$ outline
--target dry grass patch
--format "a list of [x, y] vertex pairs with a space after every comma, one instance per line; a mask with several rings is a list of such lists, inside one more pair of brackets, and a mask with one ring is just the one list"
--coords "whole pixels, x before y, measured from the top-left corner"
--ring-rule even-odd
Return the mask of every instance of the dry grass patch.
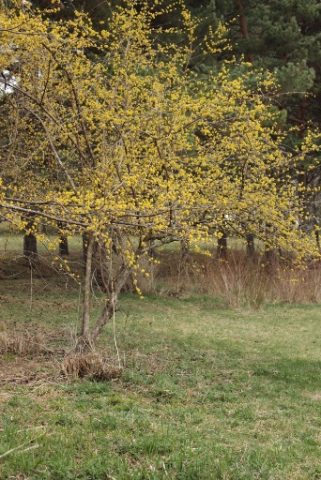
[[27, 330], [20, 332], [5, 331], [0, 333], [0, 355], [10, 354], [22, 356], [31, 355], [39, 355], [50, 351], [46, 346], [46, 342], [44, 334], [40, 332], [28, 332]]
[[289, 259], [277, 258], [269, 265], [263, 255], [257, 254], [250, 260], [243, 251], [233, 250], [228, 253], [227, 259], [218, 259], [215, 254], [207, 255], [190, 251], [183, 262], [178, 252], [160, 252], [157, 256], [158, 264], [145, 267], [150, 272], [150, 277], [146, 279], [138, 278], [139, 287], [145, 294], [152, 293], [158, 293], [168, 296], [177, 296], [181, 298], [183, 294], [203, 294], [212, 296], [223, 301], [225, 305], [233, 308], [245, 306], [258, 307], [266, 303], [276, 302], [297, 303], [321, 303], [321, 264], [316, 262], [303, 268], [291, 264]]
[[317, 391], [319, 392], [307, 392], [303, 395], [306, 397], [312, 400], [320, 402], [321, 400], [321, 391]]
[[66, 376], [74, 379], [88, 377], [92, 379], [102, 381], [109, 380], [120, 377], [122, 373], [122, 369], [121, 368], [110, 365], [106, 358], [95, 352], [90, 352], [86, 353], [74, 353], [66, 356], [61, 366], [62, 373]]
[[61, 339], [60, 333], [54, 332], [49, 332], [45, 329], [37, 328], [33, 326], [28, 330], [24, 327], [20, 327], [20, 329], [10, 330], [6, 324], [2, 331], [0, 331], [0, 386], [5, 385], [19, 385], [40, 383], [59, 378], [59, 362], [66, 351], [59, 344], [55, 345], [49, 343]]
[[39, 357], [35, 360], [27, 357], [16, 357], [14, 361], [11, 362], [0, 360], [0, 386], [17, 385], [38, 385], [46, 382], [55, 380], [59, 377], [56, 363], [51, 360], [47, 360], [43, 357]]

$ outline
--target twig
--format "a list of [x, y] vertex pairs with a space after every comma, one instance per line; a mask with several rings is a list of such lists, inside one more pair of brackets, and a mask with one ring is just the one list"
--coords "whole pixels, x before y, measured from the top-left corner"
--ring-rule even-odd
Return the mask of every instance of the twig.
[[63, 222], [69, 225], [75, 225], [83, 227], [88, 227], [89, 225], [88, 223], [80, 222], [62, 218], [54, 215], [48, 214], [47, 213], [29, 208], [25, 208], [14, 205], [2, 204], [0, 204], [0, 208], [2, 208], [8, 210], [22, 212], [32, 214], [46, 218], [50, 220], [53, 220], [59, 222]]
[[65, 174], [73, 190], [76, 191], [76, 187], [74, 182], [72, 178], [67, 169], [62, 161], [53, 141], [53, 140], [47, 127], [40, 116], [35, 112], [25, 107], [25, 110], [35, 117], [39, 122], [43, 128], [52, 151], [55, 158], [58, 164], [61, 168]]
[[164, 470], [166, 478], [167, 476], [168, 478], [168, 473], [164, 462], [162, 462], [162, 466]]
[[117, 479], [109, 474], [106, 474], [107, 478], [110, 480], [115, 480]]
[[11, 449], [0, 455], [0, 460], [6, 457], [12, 453], [24, 447], [27, 444], [24, 444], [20, 445], [16, 447]]
[[30, 446], [28, 446], [33, 440], [30, 441], [30, 442], [22, 444], [7, 451], [0, 455], [0, 460], [1, 460], [6, 457], [12, 453], [17, 452], [22, 453], [30, 450], [35, 448], [39, 448], [40, 445], [39, 444], [35, 444]]

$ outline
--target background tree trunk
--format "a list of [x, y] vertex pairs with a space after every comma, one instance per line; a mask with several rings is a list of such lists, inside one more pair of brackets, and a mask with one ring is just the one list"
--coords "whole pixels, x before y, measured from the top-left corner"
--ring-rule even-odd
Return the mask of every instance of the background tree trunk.
[[[244, 5], [242, 0], [235, 0], [235, 3], [238, 10], [239, 16], [240, 27], [241, 33], [243, 37], [245, 40], [249, 40], [250, 36], [249, 34], [248, 23], [245, 13], [245, 10]], [[246, 53], [246, 60], [252, 63], [253, 63], [253, 56], [251, 52]]]
[[219, 232], [221, 233], [221, 237], [217, 240], [217, 257], [221, 259], [226, 259], [227, 257], [227, 234], [224, 232]]
[[316, 230], [315, 233], [316, 242], [317, 246], [319, 252], [321, 252], [320, 236], [320, 234], [319, 230]]
[[69, 249], [68, 240], [67, 236], [62, 235], [61, 237], [60, 235], [59, 246], [59, 255], [62, 256], [68, 256], [69, 254]]
[[23, 256], [29, 260], [37, 258], [38, 254], [37, 247], [37, 241], [36, 236], [32, 233], [28, 233], [24, 235], [23, 248]]
[[252, 234], [247, 234], [246, 237], [247, 245], [246, 247], [247, 257], [252, 260], [255, 254], [255, 250], [254, 235]]

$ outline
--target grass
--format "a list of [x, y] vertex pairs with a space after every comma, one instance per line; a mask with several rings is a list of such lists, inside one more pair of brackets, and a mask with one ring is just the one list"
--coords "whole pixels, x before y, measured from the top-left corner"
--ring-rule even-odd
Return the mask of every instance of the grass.
[[[214, 299], [206, 296], [191, 296], [181, 299], [148, 296], [143, 300], [131, 295], [123, 295], [117, 317], [118, 343], [125, 369], [122, 377], [111, 382], [69, 381], [58, 376], [54, 358], [44, 355], [33, 358], [8, 354], [0, 357], [0, 479], [102, 480], [219, 479], [229, 480], [274, 479], [309, 480], [321, 478], [320, 454], [321, 442], [321, 384], [320, 331], [321, 306], [279, 305], [267, 306], [258, 311], [224, 310]], [[0, 287], [1, 323], [3, 329], [13, 326], [18, 330], [38, 328], [42, 330], [51, 347], [70, 344], [77, 320], [78, 291], [35, 279], [32, 301], [29, 287], [18, 279], [2, 282]], [[110, 328], [101, 340], [100, 348], [114, 357], [112, 333]]]

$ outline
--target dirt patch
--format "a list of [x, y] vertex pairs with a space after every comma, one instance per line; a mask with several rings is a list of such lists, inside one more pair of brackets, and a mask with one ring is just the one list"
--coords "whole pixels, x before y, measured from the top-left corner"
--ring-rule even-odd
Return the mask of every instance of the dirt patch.
[[33, 325], [26, 328], [21, 327], [13, 329], [4, 328], [0, 333], [0, 386], [11, 385], [21, 385], [56, 380], [59, 376], [59, 365], [65, 354], [65, 348], [61, 345], [64, 340], [64, 332], [46, 330]]
[[59, 370], [57, 362], [56, 362], [51, 359], [49, 360], [44, 357], [35, 359], [17, 357], [13, 360], [9, 361], [0, 358], [0, 386], [11, 385], [21, 385], [49, 381], [59, 378]]
[[317, 392], [306, 392], [304, 395], [305, 397], [315, 401], [317, 401], [321, 402], [321, 391]]
[[5, 403], [12, 397], [12, 393], [8, 392], [0, 392], [0, 405], [1, 403]]
[[43, 327], [32, 323], [25, 323], [18, 325], [10, 325], [5, 322], [1, 322], [0, 327], [0, 358], [11, 355], [35, 357], [42, 356], [54, 356], [64, 354], [68, 343], [69, 343], [68, 334], [66, 330], [61, 328], [49, 329]]

